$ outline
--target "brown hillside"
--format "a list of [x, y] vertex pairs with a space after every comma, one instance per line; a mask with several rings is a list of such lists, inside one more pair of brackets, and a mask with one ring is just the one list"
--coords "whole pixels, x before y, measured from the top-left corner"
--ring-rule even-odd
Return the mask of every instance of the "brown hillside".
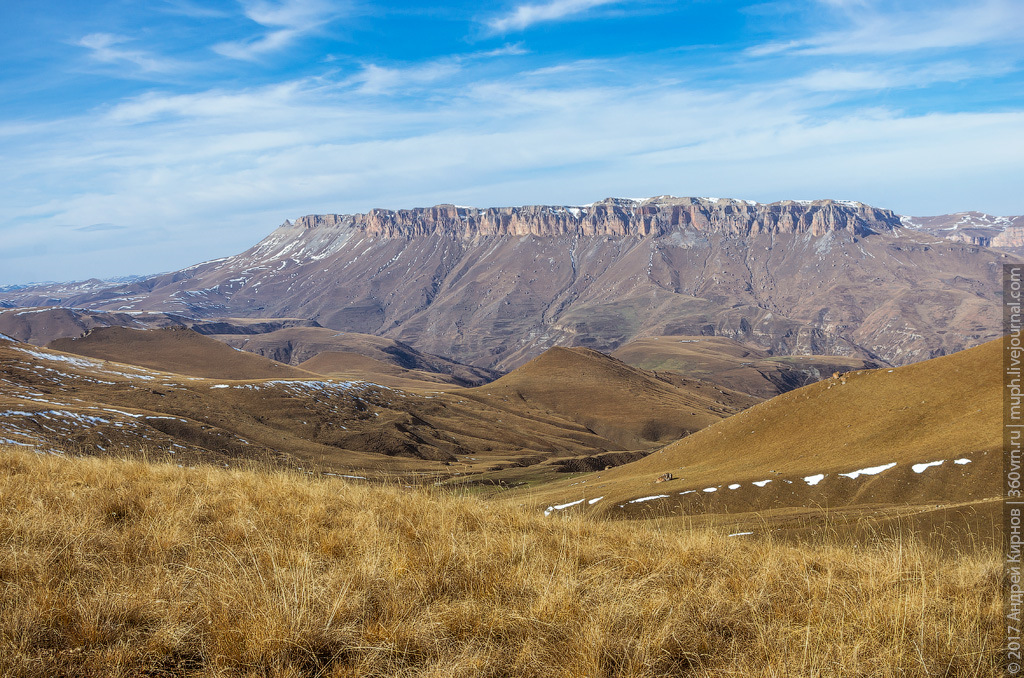
[[[1000, 341], [995, 341], [966, 351], [900, 368], [852, 372], [778, 396], [713, 425], [640, 460], [585, 479], [570, 490], [566, 482], [547, 491], [541, 498], [554, 504], [601, 496], [594, 509], [626, 514], [732, 513], [789, 507], [866, 505], [887, 506], [931, 502], [973, 502], [998, 495], [1001, 464], [1001, 434]], [[893, 467], [851, 478], [838, 475], [889, 464]], [[675, 474], [671, 482], [654, 485], [655, 477], [667, 472]], [[913, 465], [942, 461], [915, 472]], [[634, 498], [669, 496], [630, 503]]]
[[399, 388], [437, 388], [441, 386], [452, 386], [452, 380], [450, 376], [419, 370], [411, 370], [355, 352], [339, 351], [325, 351], [299, 364], [299, 368], [314, 373], [334, 378], [357, 379]]
[[84, 454], [133, 453], [141, 449], [169, 455], [183, 463], [202, 461], [233, 465], [256, 459], [338, 473], [400, 475], [410, 481], [452, 481], [492, 485], [559, 476], [556, 462], [614, 448], [616, 443], [557, 413], [531, 408], [521, 401], [482, 398], [453, 386], [450, 392], [398, 389], [367, 382], [323, 378], [242, 380], [204, 379], [43, 349], [0, 337], [0, 442]]
[[78, 339], [58, 339], [49, 344], [48, 348], [68, 353], [142, 366], [151, 369], [198, 377], [221, 379], [307, 378], [312, 376], [309, 372], [231, 348], [215, 340], [185, 328], [177, 327], [155, 330], [136, 330], [122, 327], [96, 328]]
[[585, 206], [533, 206], [479, 209], [449, 206], [349, 215], [312, 215], [283, 225], [254, 247], [237, 255], [113, 287], [59, 291], [52, 284], [0, 292], [0, 304], [24, 306], [55, 303], [98, 310], [143, 309], [173, 313], [195, 319], [229, 316], [299, 317], [333, 329], [385, 336], [428, 352], [484, 367], [510, 371], [552, 346], [578, 345], [609, 352], [637, 337], [694, 334], [724, 336], [771, 350], [776, 355], [854, 355], [902, 365], [973, 346], [1001, 335], [999, 301], [1001, 261], [1021, 261], [1017, 256], [902, 228], [898, 216], [887, 210], [832, 200], [751, 204], [744, 201], [663, 196], [649, 200], [611, 199]]
[[819, 381], [837, 371], [841, 372], [882, 367], [881, 363], [853, 357], [833, 356], [772, 356], [766, 350], [749, 347], [724, 337], [702, 336], [666, 336], [636, 339], [618, 349], [610, 354], [630, 365], [651, 371], [676, 373], [688, 377], [706, 380], [719, 385], [763, 398], [768, 398]]
[[607, 355], [585, 348], [554, 348], [494, 382], [471, 391], [556, 412], [582, 424], [592, 431], [619, 443], [622, 449], [634, 449], [686, 436], [755, 403], [757, 398], [721, 389], [711, 384], [694, 380], [678, 380], [676, 384], [657, 378], [654, 374], [627, 365]]
[[57, 339], [75, 337], [95, 328], [119, 326], [147, 329], [179, 325], [184, 319], [169, 313], [115, 312], [92, 311], [86, 309], [54, 307], [0, 309], [0, 332], [14, 339], [39, 346], [44, 346]]
[[[345, 332], [319, 327], [288, 327], [269, 332], [256, 334], [216, 334], [210, 335], [231, 346], [284, 363], [299, 366], [323, 353], [341, 353], [361, 355], [398, 368], [437, 374], [435, 378], [413, 375], [413, 379], [467, 386], [481, 385], [498, 377], [499, 373], [486, 369], [465, 365], [443, 357], [419, 351], [404, 343], [391, 339], [355, 332]], [[377, 366], [371, 363], [359, 364], [354, 358], [343, 359], [336, 356], [317, 363], [315, 371], [322, 374], [348, 373], [351, 369], [372, 375]], [[385, 374], [409, 376], [404, 373], [385, 370]]]

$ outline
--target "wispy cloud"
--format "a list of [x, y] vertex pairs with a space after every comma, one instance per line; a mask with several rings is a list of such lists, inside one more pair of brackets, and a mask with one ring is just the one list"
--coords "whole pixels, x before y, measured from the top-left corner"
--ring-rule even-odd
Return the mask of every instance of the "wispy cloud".
[[788, 80], [786, 84], [790, 86], [813, 92], [852, 92], [900, 88], [923, 88], [938, 83], [958, 82], [981, 75], [993, 75], [1007, 72], [1003, 66], [995, 65], [985, 68], [961, 62], [940, 62], [923, 67], [849, 68], [823, 68]]
[[132, 42], [132, 38], [108, 33], [92, 33], [81, 38], [76, 44], [89, 50], [91, 59], [100, 63], [112, 65], [128, 65], [135, 70], [148, 73], [168, 73], [179, 69], [181, 64], [171, 59], [154, 55], [143, 50], [131, 49], [122, 46]]
[[1024, 29], [1024, 15], [1018, 0], [984, 0], [980, 2], [930, 3], [909, 7], [899, 4], [872, 2], [865, 0], [823, 0], [843, 13], [847, 27], [837, 30], [825, 31], [807, 38], [762, 44], [747, 51], [752, 57], [783, 53], [793, 53], [807, 55], [884, 55], [920, 51], [970, 47], [995, 42], [1017, 40]]
[[504, 33], [523, 30], [537, 23], [555, 21], [585, 12], [596, 7], [622, 2], [622, 0], [550, 0], [549, 2], [537, 4], [521, 4], [508, 13], [490, 20], [487, 24], [494, 33]]
[[202, 19], [221, 18], [226, 18], [231, 15], [226, 11], [186, 0], [165, 0], [165, 5], [157, 7], [157, 10], [170, 14]]
[[499, 48], [478, 53], [478, 56], [488, 58], [504, 56], [521, 56], [529, 53], [529, 50], [523, 47], [522, 43], [518, 43], [514, 44], [507, 44]]
[[359, 91], [364, 94], [387, 94], [437, 82], [458, 72], [461, 68], [456, 62], [448, 60], [401, 68], [380, 66], [375, 64], [366, 64], [360, 72], [348, 81], [353, 84], [358, 84]]
[[423, 87], [444, 81], [447, 88], [454, 86], [453, 79], [458, 75], [487, 60], [510, 56], [522, 56], [530, 53], [518, 43], [505, 45], [497, 49], [452, 55], [434, 60], [394, 65], [385, 65], [374, 63], [367, 63], [362, 66], [360, 71], [340, 83], [341, 88], [355, 86], [359, 93], [367, 95], [389, 95], [394, 94], [407, 95], [421, 92]]
[[212, 48], [221, 55], [240, 60], [255, 60], [269, 53], [284, 49], [300, 38], [321, 29], [325, 25], [350, 11], [350, 3], [331, 3], [324, 0], [282, 0], [278, 3], [265, 0], [243, 0], [245, 17], [269, 30], [247, 39], [219, 43]]

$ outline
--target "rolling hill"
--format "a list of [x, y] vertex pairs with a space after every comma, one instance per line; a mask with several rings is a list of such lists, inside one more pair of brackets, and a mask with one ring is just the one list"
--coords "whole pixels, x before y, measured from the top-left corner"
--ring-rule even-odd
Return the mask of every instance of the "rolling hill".
[[[498, 377], [500, 373], [463, 364], [445, 357], [424, 353], [402, 342], [382, 337], [354, 332], [342, 332], [320, 327], [288, 327], [260, 333], [218, 332], [222, 324], [200, 323], [194, 328], [231, 346], [249, 352], [323, 374], [371, 374], [377, 367], [384, 374], [430, 382], [469, 386], [481, 385]], [[313, 362], [320, 354], [335, 354]], [[360, 360], [359, 355], [376, 362]]]
[[[720, 392], [710, 385], [699, 385], [693, 393], [601, 356], [589, 356], [581, 365], [562, 365], [569, 382], [603, 387], [607, 410], [624, 408], [630, 415], [588, 425], [576, 404], [552, 403], [548, 372], [513, 373], [498, 389], [425, 386], [398, 388], [370, 381], [326, 378], [280, 364], [303, 378], [239, 378], [244, 372], [266, 367], [270, 360], [239, 352], [184, 328], [150, 332], [113, 328], [95, 331], [124, 341], [79, 339], [81, 346], [100, 347], [95, 358], [38, 348], [3, 337], [0, 341], [0, 442], [85, 454], [133, 453], [142, 450], [190, 462], [203, 461], [232, 465], [256, 460], [341, 473], [400, 476], [409, 479], [499, 485], [515, 482], [537, 482], [559, 476], [565, 460], [586, 459], [614, 450], [636, 453], [606, 460], [606, 466], [637, 457], [674, 435], [672, 425], [686, 432], [728, 415], [754, 399]], [[191, 371], [200, 372], [230, 358], [231, 378], [187, 375], [111, 361], [101, 356], [128, 350], [148, 350], [148, 363], [183, 365], [183, 356], [192, 356]], [[687, 411], [655, 408], [655, 399], [685, 404]], [[229, 355], [203, 357], [213, 347]], [[610, 379], [621, 379], [618, 389]]]
[[481, 393], [510, 402], [521, 402], [530, 407], [558, 413], [615, 442], [624, 450], [643, 448], [681, 438], [755, 403], [757, 399], [737, 392], [725, 391], [709, 383], [693, 380], [682, 380], [676, 383], [660, 379], [656, 375], [627, 365], [607, 355], [585, 348], [553, 348], [518, 369], [490, 384], [466, 393]]

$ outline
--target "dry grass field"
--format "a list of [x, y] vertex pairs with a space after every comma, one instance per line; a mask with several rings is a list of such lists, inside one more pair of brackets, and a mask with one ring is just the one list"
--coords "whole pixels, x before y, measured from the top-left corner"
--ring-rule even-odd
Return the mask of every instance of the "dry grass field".
[[400, 485], [374, 486], [280, 471], [180, 467], [167, 463], [41, 455], [19, 448], [0, 451], [0, 675], [22, 678], [62, 676], [565, 676], [1000, 676], [1001, 566], [997, 553], [978, 550], [939, 554], [910, 538], [847, 547], [826, 541], [796, 545], [634, 522], [612, 522], [581, 514], [543, 517], [537, 506], [501, 504]]

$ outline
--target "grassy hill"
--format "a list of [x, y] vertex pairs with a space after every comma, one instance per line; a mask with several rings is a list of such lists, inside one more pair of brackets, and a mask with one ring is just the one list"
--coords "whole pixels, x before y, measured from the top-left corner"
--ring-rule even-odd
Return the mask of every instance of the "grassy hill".
[[[625, 515], [747, 514], [752, 525], [764, 521], [764, 509], [788, 509], [805, 511], [855, 506], [879, 507], [880, 514], [902, 505], [930, 505], [930, 509], [967, 506], [994, 519], [997, 505], [985, 500], [998, 496], [1001, 467], [1001, 342], [995, 341], [966, 351], [903, 367], [851, 372], [776, 397], [723, 420], [635, 462], [597, 474], [556, 483], [544, 489], [539, 499], [554, 506], [602, 496], [589, 510]], [[656, 485], [656, 477], [672, 472], [674, 480]]]
[[360, 379], [400, 388], [436, 388], [453, 385], [453, 380], [450, 375], [421, 370], [403, 368], [389, 361], [385, 361], [352, 351], [324, 351], [297, 365], [300, 369], [334, 378]]
[[543, 517], [538, 511], [394, 485], [382, 487], [288, 473], [40, 455], [28, 450], [0, 448], [0, 674], [14, 678], [65, 676], [418, 676], [614, 677], [619, 676], [999, 676], [1004, 672], [1001, 565], [997, 552], [977, 551], [939, 554], [910, 539], [854, 548], [826, 542], [796, 546], [647, 524], [599, 521], [578, 516]]
[[621, 450], [648, 447], [653, 443], [671, 441], [687, 435], [757, 402], [756, 398], [718, 388], [711, 384], [695, 380], [664, 380], [649, 372], [629, 366], [607, 355], [585, 348], [553, 348], [519, 368], [488, 385], [474, 389], [470, 393], [485, 394], [559, 413], [618, 443]]

